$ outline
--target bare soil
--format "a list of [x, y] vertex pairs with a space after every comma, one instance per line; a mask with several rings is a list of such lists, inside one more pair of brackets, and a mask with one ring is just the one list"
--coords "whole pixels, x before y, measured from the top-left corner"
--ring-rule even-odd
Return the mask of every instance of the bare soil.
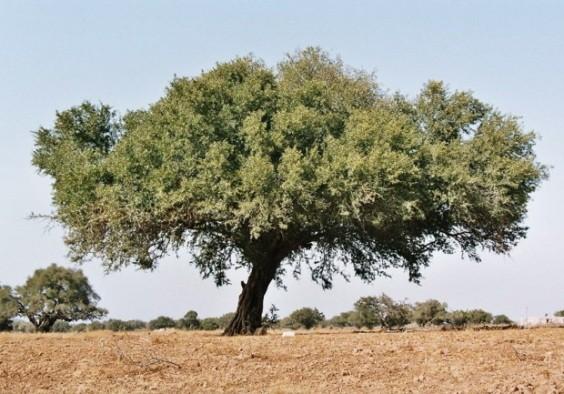
[[101, 332], [58, 334], [28, 334], [0, 333], [0, 392], [115, 393], [159, 392], [173, 393], [226, 392], [295, 393], [323, 392], [328, 393], [504, 393], [513, 392], [564, 393], [564, 328], [491, 331], [427, 331], [396, 333], [355, 333], [344, 331], [316, 331], [298, 334], [294, 337], [282, 337], [278, 331], [265, 336], [245, 337], [220, 337], [219, 333], [178, 331], [121, 333]]

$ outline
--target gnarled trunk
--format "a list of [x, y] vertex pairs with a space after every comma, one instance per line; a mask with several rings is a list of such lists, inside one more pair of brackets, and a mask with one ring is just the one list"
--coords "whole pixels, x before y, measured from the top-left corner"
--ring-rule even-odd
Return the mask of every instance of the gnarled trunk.
[[266, 292], [270, 283], [274, 278], [276, 271], [280, 264], [281, 259], [274, 258], [267, 262], [254, 264], [248, 279], [247, 283], [241, 282], [242, 287], [242, 291], [239, 297], [238, 305], [233, 319], [225, 330], [223, 334], [228, 336], [239, 335], [250, 335], [254, 334], [256, 330], [260, 328], [262, 324], [263, 301]]

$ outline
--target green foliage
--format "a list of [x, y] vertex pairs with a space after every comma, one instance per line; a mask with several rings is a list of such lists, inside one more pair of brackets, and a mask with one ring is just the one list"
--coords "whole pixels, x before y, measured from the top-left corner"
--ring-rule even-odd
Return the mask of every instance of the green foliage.
[[279, 316], [277, 312], [280, 310], [278, 309], [273, 303], [269, 309], [268, 313], [265, 314], [262, 319], [262, 325], [269, 328], [276, 327], [280, 322]]
[[96, 321], [92, 321], [88, 326], [87, 330], [90, 331], [96, 331], [108, 329], [105, 323], [104, 322]]
[[74, 332], [87, 332], [89, 329], [89, 324], [83, 323], [79, 323], [77, 324], [73, 324], [71, 327], [71, 331]]
[[449, 312], [447, 315], [447, 321], [455, 327], [458, 328], [462, 328], [466, 326], [469, 322], [469, 316], [467, 312], [462, 310], [454, 310], [456, 311]]
[[63, 320], [57, 320], [53, 325], [50, 331], [52, 332], [56, 332], [61, 333], [69, 332], [72, 330], [72, 326], [67, 322]]
[[301, 328], [310, 329], [314, 327], [323, 321], [326, 317], [316, 308], [305, 307], [300, 309], [293, 311], [287, 318], [282, 321], [282, 326], [290, 328], [295, 329]]
[[226, 328], [234, 317], [236, 313], [230, 312], [221, 316], [217, 319], [219, 326], [219, 328], [223, 329]]
[[492, 314], [481, 309], [473, 309], [475, 310], [471, 310], [467, 311], [468, 315], [468, 322], [471, 324], [479, 325], [480, 324], [488, 324], [492, 322], [493, 318]]
[[18, 313], [18, 305], [14, 298], [12, 293], [12, 289], [8, 286], [0, 286], [0, 331], [8, 331], [12, 330], [13, 326], [13, 319]]
[[564, 317], [564, 310], [559, 310], [561, 311], [556, 311], [554, 314], [554, 316], [559, 317]]
[[326, 325], [332, 327], [338, 327], [340, 328], [345, 327], [349, 327], [353, 325], [352, 318], [352, 317], [355, 312], [351, 311], [347, 311], [349, 312], [343, 312], [338, 315], [337, 315], [326, 321]]
[[278, 284], [287, 269], [298, 275], [303, 264], [311, 270], [311, 279], [329, 289], [336, 274], [344, 273], [343, 265], [368, 282], [396, 267], [408, 271], [410, 281], [419, 282], [421, 268], [428, 265], [434, 252], [453, 253], [458, 250], [476, 261], [480, 250], [507, 253], [526, 235], [525, 219], [529, 199], [547, 173], [545, 167], [535, 162], [535, 134], [524, 131], [516, 117], [505, 115], [466, 92], [451, 92], [442, 82], [430, 81], [413, 100], [380, 91], [372, 74], [351, 69], [318, 48], [308, 48], [286, 57], [274, 70], [252, 57], [238, 58], [191, 78], [174, 78], [163, 97], [147, 109], [128, 112], [119, 120], [108, 106], [86, 103], [58, 113], [53, 128], [40, 128], [36, 133], [33, 163], [41, 172], [53, 178], [53, 219], [63, 224], [71, 258], [78, 262], [97, 256], [109, 271], [131, 263], [151, 270], [163, 256], [188, 246], [203, 277], [213, 277], [218, 285], [229, 283], [226, 272], [236, 266], [273, 272]]
[[173, 319], [169, 317], [165, 316], [160, 316], [155, 319], [151, 320], [148, 324], [148, 328], [151, 330], [163, 329], [176, 327], [176, 321]]
[[195, 311], [191, 310], [186, 313], [182, 319], [178, 320], [177, 324], [177, 328], [189, 330], [196, 330], [200, 328], [201, 323], [199, 319], [198, 318], [198, 313]]
[[416, 303], [413, 312], [412, 317], [415, 322], [420, 326], [424, 326], [430, 324], [435, 325], [439, 325], [446, 321], [447, 315], [447, 303], [442, 303], [433, 299], [431, 299], [424, 302], [420, 302]]
[[37, 330], [42, 332], [49, 331], [57, 320], [70, 321], [95, 319], [105, 315], [106, 310], [96, 307], [99, 297], [91, 287], [86, 277], [81, 270], [75, 270], [57, 266], [53, 264], [46, 268], [36, 270], [32, 276], [28, 278], [24, 285], [16, 288], [16, 297], [19, 307], [19, 313], [27, 317]]
[[26, 321], [18, 319], [15, 319], [12, 324], [14, 332], [29, 333], [35, 332], [35, 327], [30, 323]]
[[89, 329], [90, 331], [106, 329], [116, 332], [121, 331], [132, 331], [147, 328], [147, 323], [140, 320], [128, 320], [126, 321], [118, 319], [111, 319], [102, 324], [95, 322], [91, 323]]
[[350, 315], [350, 320], [353, 325], [359, 328], [366, 327], [370, 329], [379, 325], [386, 329], [401, 328], [409, 323], [411, 312], [409, 305], [401, 302], [397, 302], [385, 294], [378, 297], [362, 297], [354, 304], [355, 308], [354, 312]]
[[510, 318], [503, 314], [494, 316], [493, 315], [492, 324], [497, 325], [511, 325], [515, 323], [510, 319]]
[[202, 330], [216, 330], [220, 328], [220, 324], [219, 323], [218, 318], [215, 318], [211, 317], [209, 318], [205, 318], [201, 320], [201, 322], [200, 326]]

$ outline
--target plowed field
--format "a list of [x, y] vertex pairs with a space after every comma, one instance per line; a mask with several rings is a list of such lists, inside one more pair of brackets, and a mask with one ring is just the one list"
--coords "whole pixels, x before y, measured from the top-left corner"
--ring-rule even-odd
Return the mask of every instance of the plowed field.
[[0, 392], [113, 393], [159, 392], [167, 393], [230, 392], [299, 393], [319, 392], [408, 393], [502, 393], [515, 392], [564, 393], [564, 329], [543, 329], [491, 331], [439, 331], [392, 333], [357, 333], [338, 331], [298, 333], [295, 337], [281, 337], [279, 332], [264, 336], [226, 338], [214, 333], [174, 331], [121, 333], [101, 332], [58, 334], [0, 334]]

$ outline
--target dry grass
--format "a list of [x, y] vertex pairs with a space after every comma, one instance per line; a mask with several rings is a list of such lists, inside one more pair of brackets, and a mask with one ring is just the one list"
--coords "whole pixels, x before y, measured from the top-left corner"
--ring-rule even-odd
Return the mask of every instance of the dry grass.
[[97, 392], [234, 392], [296, 393], [309, 392], [360, 392], [373, 393], [392, 392], [440, 393], [490, 392], [495, 393], [521, 392], [564, 393], [564, 328], [530, 330], [384, 333], [318, 332], [282, 338], [279, 333], [260, 337], [223, 338], [214, 333], [169, 331], [163, 332], [112, 333], [108, 332], [57, 334], [0, 334], [0, 392]]

